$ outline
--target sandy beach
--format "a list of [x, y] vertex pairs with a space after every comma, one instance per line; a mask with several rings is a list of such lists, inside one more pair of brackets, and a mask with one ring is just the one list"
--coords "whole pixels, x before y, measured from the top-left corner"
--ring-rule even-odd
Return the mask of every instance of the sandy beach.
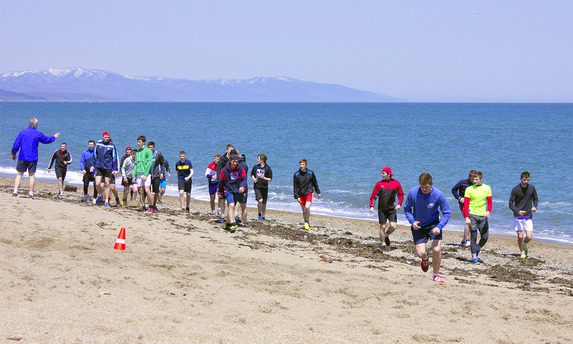
[[[190, 214], [178, 212], [178, 199], [167, 197], [158, 214], [141, 213], [130, 207], [106, 208], [80, 202], [81, 188], [57, 198], [57, 184], [37, 183], [35, 200], [27, 199], [28, 179], [23, 180], [19, 197], [12, 197], [13, 178], [0, 177], [0, 198], [3, 214], [0, 224], [0, 343], [428, 343], [573, 343], [573, 247], [533, 241], [528, 259], [520, 260], [515, 237], [492, 236], [480, 255], [485, 264], [471, 264], [469, 248], [459, 247], [462, 233], [444, 231], [441, 275], [446, 285], [433, 282], [431, 272], [421, 272], [419, 258], [415, 257], [409, 228], [401, 227], [392, 236], [390, 251], [381, 252], [377, 238], [377, 222], [311, 215], [312, 232], [303, 231], [301, 214], [269, 210], [266, 221], [250, 221], [240, 232], [228, 233], [208, 213], [208, 202], [192, 201]], [[113, 250], [113, 246], [122, 227], [126, 229], [126, 251]]]

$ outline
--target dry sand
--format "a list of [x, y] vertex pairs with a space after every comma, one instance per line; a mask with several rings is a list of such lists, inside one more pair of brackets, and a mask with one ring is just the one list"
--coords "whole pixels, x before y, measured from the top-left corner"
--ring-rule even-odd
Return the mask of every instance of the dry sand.
[[[168, 199], [156, 214], [141, 213], [129, 208], [105, 208], [79, 202], [82, 192], [69, 192], [62, 198], [55, 197], [58, 185], [38, 182], [36, 200], [10, 197], [14, 179], [0, 178], [2, 219], [0, 223], [0, 343], [352, 343], [408, 343], [445, 342], [470, 343], [573, 343], [573, 247], [536, 242], [530, 244], [530, 257], [524, 261], [519, 258], [515, 238], [492, 235], [481, 255], [485, 263], [477, 267], [469, 262], [469, 249], [459, 247], [461, 232], [444, 233], [442, 272], [445, 286], [433, 282], [431, 272], [423, 273], [415, 256], [409, 229], [402, 227], [392, 237], [391, 251], [384, 253], [377, 248], [377, 223], [311, 215], [312, 233], [302, 230], [300, 214], [270, 211], [265, 222], [252, 221], [244, 230], [229, 234], [207, 214], [207, 202], [193, 202], [191, 214], [178, 213], [177, 199]], [[119, 251], [112, 249], [121, 227], [126, 228], [127, 250]], [[24, 179], [20, 194], [26, 195], [28, 181]]]

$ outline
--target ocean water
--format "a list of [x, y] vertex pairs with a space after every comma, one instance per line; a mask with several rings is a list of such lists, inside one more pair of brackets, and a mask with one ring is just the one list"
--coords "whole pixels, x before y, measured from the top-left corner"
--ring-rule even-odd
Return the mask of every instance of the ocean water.
[[[0, 175], [15, 176], [15, 163], [11, 159], [10, 151], [17, 133], [26, 127], [30, 116], [39, 118], [39, 129], [48, 136], [61, 131], [61, 137], [52, 145], [40, 145], [38, 179], [55, 182], [55, 176], [44, 171], [52, 152], [58, 149], [60, 142], [66, 142], [74, 160], [66, 179], [68, 183], [81, 184], [79, 158], [89, 139], [99, 140], [104, 130], [109, 130], [121, 156], [127, 146], [137, 147], [136, 138], [144, 134], [173, 166], [180, 150], [185, 150], [195, 169], [192, 198], [208, 200], [207, 182], [204, 173], [215, 153], [224, 154], [226, 144], [231, 143], [245, 155], [250, 169], [255, 164], [257, 154], [265, 153], [274, 175], [270, 188], [269, 208], [299, 212], [299, 206], [292, 196], [292, 177], [302, 157], [309, 161], [308, 167], [315, 171], [323, 197], [313, 203], [312, 213], [354, 218], [377, 220], [376, 215], [368, 212], [369, 197], [383, 166], [390, 166], [405, 192], [416, 185], [421, 172], [432, 173], [435, 187], [444, 192], [454, 212], [447, 229], [463, 231], [463, 219], [449, 189], [473, 168], [484, 173], [484, 183], [492, 187], [494, 204], [490, 222], [491, 233], [512, 235], [513, 214], [507, 205], [511, 189], [518, 184], [521, 171], [529, 171], [539, 196], [538, 212], [534, 216], [534, 238], [573, 245], [573, 161], [570, 147], [573, 136], [573, 104], [525, 104], [405, 103], [164, 103], [0, 103], [1, 132], [0, 139]], [[168, 194], [177, 195], [176, 176], [172, 175], [168, 182]], [[249, 181], [249, 204], [254, 206], [256, 201]], [[400, 210], [398, 222], [407, 225], [405, 217]], [[371, 234], [376, 235], [377, 224], [373, 221]]]

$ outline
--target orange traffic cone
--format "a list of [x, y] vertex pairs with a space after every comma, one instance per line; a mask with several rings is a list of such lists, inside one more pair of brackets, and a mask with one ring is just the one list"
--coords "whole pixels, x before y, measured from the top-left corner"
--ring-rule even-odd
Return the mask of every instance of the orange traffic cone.
[[125, 250], [126, 245], [125, 244], [125, 228], [121, 228], [120, 232], [117, 239], [116, 240], [114, 247], [115, 250]]

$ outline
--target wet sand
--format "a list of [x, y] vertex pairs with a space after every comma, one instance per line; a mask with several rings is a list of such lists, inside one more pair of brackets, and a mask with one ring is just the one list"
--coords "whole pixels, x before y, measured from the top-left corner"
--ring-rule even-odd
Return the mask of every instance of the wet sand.
[[[82, 189], [57, 197], [57, 184], [37, 183], [35, 200], [11, 196], [14, 179], [0, 177], [0, 198], [3, 214], [0, 224], [0, 343], [82, 343], [87, 342], [118, 343], [213, 343], [395, 343], [430, 342], [489, 343], [573, 343], [573, 249], [569, 246], [531, 242], [529, 259], [520, 260], [515, 237], [492, 236], [480, 255], [485, 264], [471, 264], [469, 249], [460, 247], [461, 233], [445, 231], [441, 275], [446, 285], [433, 283], [431, 272], [421, 272], [419, 258], [415, 257], [409, 228], [401, 227], [392, 235], [390, 251], [381, 252], [377, 238], [377, 224], [373, 222], [311, 215], [312, 232], [303, 231], [301, 214], [269, 210], [266, 221], [251, 221], [240, 231], [230, 234], [209, 215], [207, 202], [193, 201], [190, 214], [179, 212], [178, 199], [167, 197], [156, 214], [142, 213], [130, 207], [106, 208], [80, 202]], [[126, 251], [112, 250], [121, 227], [126, 228]], [[27, 180], [23, 180], [20, 196], [27, 195]]]

